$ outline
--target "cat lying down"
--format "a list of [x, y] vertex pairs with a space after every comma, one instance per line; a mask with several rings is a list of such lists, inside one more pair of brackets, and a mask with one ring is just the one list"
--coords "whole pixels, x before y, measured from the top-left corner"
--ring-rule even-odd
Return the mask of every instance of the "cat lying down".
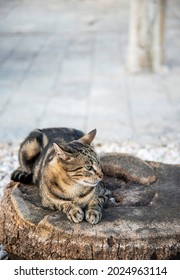
[[[126, 181], [134, 182], [143, 185], [149, 185], [156, 181], [153, 167], [151, 164], [131, 155], [119, 153], [107, 153], [99, 157], [94, 150], [91, 144], [96, 135], [96, 130], [93, 130], [87, 134], [75, 129], [63, 128], [50, 128], [46, 129], [38, 129], [31, 132], [27, 138], [21, 143], [19, 151], [19, 161], [20, 167], [12, 173], [11, 178], [12, 180], [26, 184], [36, 184], [39, 188], [43, 206], [48, 208], [63, 211], [69, 219], [76, 223], [82, 222], [85, 218], [90, 224], [96, 224], [101, 220], [103, 207], [108, 201], [110, 196], [117, 196], [117, 191], [113, 193], [105, 187], [107, 177], [115, 178], [119, 178], [123, 177]], [[118, 194], [122, 190], [118, 189]], [[104, 182], [102, 180], [104, 173]]]
[[91, 131], [87, 135], [76, 129], [60, 128], [51, 128], [47, 129], [39, 129], [32, 131], [26, 139], [21, 143], [19, 151], [19, 161], [20, 167], [12, 173], [11, 178], [12, 180], [26, 184], [36, 184], [39, 188], [43, 205], [48, 208], [63, 211], [69, 219], [76, 223], [86, 220], [92, 224], [97, 224], [101, 219], [103, 206], [108, 202], [111, 192], [106, 189], [102, 181], [103, 175], [98, 156], [92, 147], [91, 144], [96, 134], [96, 130]]

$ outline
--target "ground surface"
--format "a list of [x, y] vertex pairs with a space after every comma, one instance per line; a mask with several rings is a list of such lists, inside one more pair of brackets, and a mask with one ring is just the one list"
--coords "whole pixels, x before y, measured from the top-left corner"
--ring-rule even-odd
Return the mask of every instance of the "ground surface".
[[1, 39], [0, 50], [0, 142], [16, 140], [21, 141], [29, 131], [37, 127], [62, 126], [74, 127], [87, 131], [96, 127], [98, 131], [98, 140], [118, 141], [131, 140], [142, 143], [159, 143], [179, 140], [180, 100], [179, 90], [180, 86], [180, 59], [179, 55], [180, 39], [180, 4], [178, 0], [168, 1], [166, 21], [165, 48], [166, 59], [164, 68], [159, 74], [130, 75], [126, 70], [126, 64], [128, 40], [129, 5], [130, 1], [122, 0], [102, 0], [98, 1], [62, 0], [43, 1], [39, 0], [0, 0], [0, 35]]

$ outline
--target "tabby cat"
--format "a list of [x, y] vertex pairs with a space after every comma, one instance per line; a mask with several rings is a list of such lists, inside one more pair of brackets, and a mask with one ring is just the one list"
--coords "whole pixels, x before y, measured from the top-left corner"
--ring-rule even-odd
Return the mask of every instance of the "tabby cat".
[[12, 173], [11, 178], [12, 180], [28, 184], [34, 183], [39, 187], [42, 200], [42, 204], [46, 207], [63, 211], [69, 219], [76, 223], [82, 222], [85, 218], [90, 224], [97, 224], [101, 219], [103, 205], [107, 202], [110, 195], [110, 191], [106, 189], [101, 181], [103, 176], [99, 159], [91, 145], [96, 133], [96, 129], [86, 134], [76, 129], [60, 128], [51, 128], [47, 129], [39, 129], [32, 131], [20, 146], [19, 153], [19, 161], [20, 167]]

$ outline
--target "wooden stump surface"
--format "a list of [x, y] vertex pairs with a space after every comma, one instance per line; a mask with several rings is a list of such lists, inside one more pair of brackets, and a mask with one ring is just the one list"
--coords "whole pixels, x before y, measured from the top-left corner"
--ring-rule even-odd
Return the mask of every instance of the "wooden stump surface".
[[113, 195], [108, 207], [104, 209], [102, 221], [98, 224], [93, 226], [85, 221], [79, 224], [75, 224], [68, 220], [65, 215], [57, 211], [53, 211], [43, 208], [37, 186], [28, 186], [12, 182], [5, 188], [3, 197], [0, 206], [0, 241], [5, 247], [7, 251], [20, 257], [26, 259], [137, 259], [176, 259], [180, 252], [180, 165], [169, 165], [150, 162], [157, 179], [153, 184], [146, 186], [135, 183], [128, 182], [124, 183], [120, 178], [106, 177], [104, 180], [108, 188], [112, 189]]

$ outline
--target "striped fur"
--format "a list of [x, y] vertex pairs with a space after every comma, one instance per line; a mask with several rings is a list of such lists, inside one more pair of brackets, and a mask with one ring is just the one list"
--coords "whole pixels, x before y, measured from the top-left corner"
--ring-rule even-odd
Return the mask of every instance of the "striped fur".
[[103, 176], [98, 156], [92, 148], [91, 144], [96, 134], [96, 130], [94, 130], [85, 135], [80, 131], [74, 129], [62, 128], [52, 128], [50, 129], [39, 129], [32, 132], [29, 135], [22, 143], [19, 150], [19, 159], [20, 167], [12, 173], [11, 178], [12, 180], [28, 184], [33, 183], [39, 187], [43, 205], [51, 209], [57, 209], [63, 211], [69, 219], [76, 223], [78, 223], [85, 219], [92, 224], [97, 224], [101, 219], [103, 206], [108, 200], [110, 193], [104, 186], [101, 181]]

